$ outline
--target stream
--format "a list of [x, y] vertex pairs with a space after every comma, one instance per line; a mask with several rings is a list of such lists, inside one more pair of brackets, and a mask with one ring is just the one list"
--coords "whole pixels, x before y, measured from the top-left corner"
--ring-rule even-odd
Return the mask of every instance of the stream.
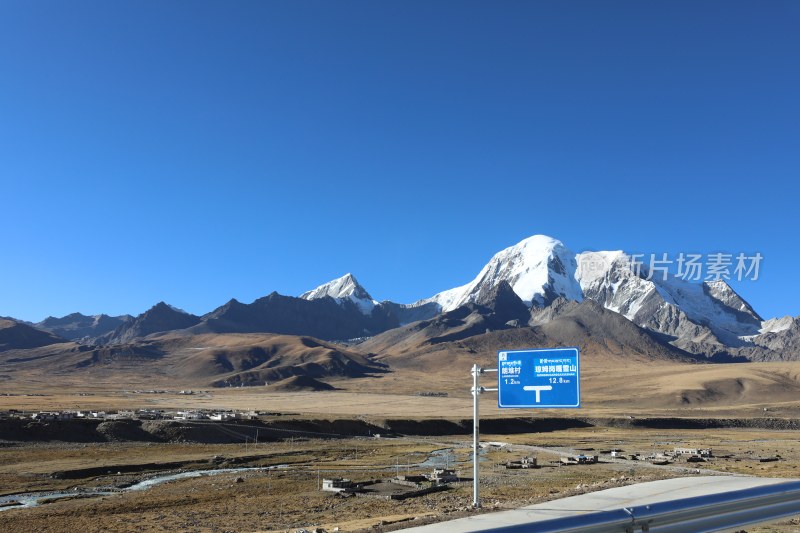
[[[455, 468], [460, 465], [473, 462], [471, 453], [465, 460], [457, 460], [454, 448], [442, 448], [428, 452], [428, 457], [423, 461], [412, 465], [421, 468]], [[482, 462], [488, 461], [485, 455], [488, 449], [482, 448], [479, 451], [479, 461]]]
[[50, 491], [15, 494], [0, 497], [0, 512], [13, 509], [36, 507], [44, 500], [48, 501], [64, 498], [85, 498], [107, 496], [132, 491], [142, 491], [167, 482], [184, 479], [233, 473], [272, 470], [288, 468], [288, 465], [276, 465], [268, 467], [247, 467], [220, 469], [199, 470], [160, 475], [135, 483], [129, 486], [115, 489], [76, 489], [64, 491]]
[[[177, 480], [234, 473], [287, 469], [290, 465], [276, 465], [267, 467], [250, 467], [198, 470], [158, 475], [135, 483], [125, 487], [111, 488], [77, 488], [69, 490], [22, 493], [0, 496], [0, 512], [8, 510], [35, 507], [53, 500], [65, 498], [88, 498], [108, 496], [129, 492], [146, 490], [158, 485]], [[468, 461], [457, 461], [454, 448], [441, 448], [428, 453], [424, 461], [413, 464], [414, 467], [427, 468], [453, 468]], [[479, 455], [485, 454], [486, 450], [481, 448]], [[483, 456], [480, 461], [486, 460]]]

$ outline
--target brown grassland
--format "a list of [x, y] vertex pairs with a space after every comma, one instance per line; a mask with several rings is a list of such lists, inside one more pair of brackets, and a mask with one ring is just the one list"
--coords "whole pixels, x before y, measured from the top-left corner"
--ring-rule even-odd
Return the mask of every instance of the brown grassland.
[[[469, 438], [458, 436], [429, 438], [309, 440], [230, 445], [122, 443], [100, 444], [41, 443], [0, 448], [0, 483], [4, 494], [32, 491], [69, 490], [119, 486], [154, 475], [155, 471], [117, 474], [117, 465], [171, 461], [186, 462], [186, 469], [209, 468], [208, 458], [244, 459], [243, 466], [285, 466], [278, 470], [257, 470], [174, 481], [144, 491], [120, 493], [96, 498], [62, 500], [28, 509], [16, 509], [0, 512], [0, 531], [185, 531], [208, 532], [237, 531], [290, 531], [302, 527], [340, 527], [340, 531], [385, 530], [470, 514], [471, 483], [456, 483], [451, 490], [402, 501], [361, 498], [343, 498], [317, 490], [320, 477], [342, 476], [361, 481], [429, 470], [418, 465], [436, 449], [453, 449], [453, 465], [464, 478], [470, 475]], [[800, 476], [800, 451], [796, 446], [798, 432], [751, 430], [639, 430], [595, 427], [536, 434], [486, 435], [485, 440], [508, 442], [511, 446], [489, 451], [482, 466], [482, 496], [486, 511], [513, 508], [560, 497], [626, 484], [670, 477], [722, 472], [788, 478]], [[661, 467], [638, 461], [603, 462], [597, 465], [561, 467], [554, 465], [561, 453], [595, 453], [612, 448], [644, 452], [670, 449], [675, 446], [709, 446], [719, 455], [733, 456], [700, 464], [677, 463]], [[111, 473], [76, 479], [51, 479], [51, 472], [104, 467]], [[500, 463], [533, 454], [544, 467], [533, 470], [505, 470]], [[758, 456], [781, 455], [782, 461], [761, 463]], [[791, 522], [768, 530], [794, 532]]]
[[[0, 532], [187, 531], [199, 532], [286, 531], [313, 526], [344, 531], [379, 531], [469, 515], [472, 484], [468, 481], [454, 484], [450, 490], [401, 501], [364, 498], [343, 498], [317, 490], [320, 477], [343, 476], [357, 481], [430, 471], [430, 465], [416, 467], [438, 449], [452, 449], [455, 468], [466, 478], [470, 477], [469, 435], [434, 437], [303, 439], [244, 444], [155, 443], [123, 442], [81, 444], [57, 441], [24, 443], [10, 442], [0, 447], [0, 495], [73, 489], [77, 497], [88, 488], [120, 487], [161, 473], [157, 463], [182, 463], [165, 471], [196, 470], [227, 464], [251, 467], [287, 466], [280, 469], [248, 471], [172, 481], [142, 491], [117, 493], [100, 497], [63, 499], [28, 509], [0, 511]], [[598, 426], [533, 434], [483, 435], [483, 440], [511, 443], [509, 447], [489, 451], [482, 469], [483, 512], [516, 507], [583, 492], [667, 477], [713, 472], [800, 479], [800, 431], [758, 429], [664, 430]], [[163, 371], [135, 372], [115, 367], [92, 369], [89, 376], [55, 371], [49, 375], [23, 369], [0, 383], [0, 410], [182, 408], [259, 410], [282, 414], [282, 418], [362, 418], [378, 424], [387, 419], [471, 419], [472, 410], [469, 369], [472, 361], [458, 354], [448, 365], [393, 366], [391, 372], [363, 378], [325, 380], [339, 389], [331, 392], [273, 392], [269, 387], [213, 388], [201, 382], [181, 382]], [[628, 417], [771, 418], [796, 419], [800, 413], [800, 362], [716, 365], [641, 360], [596, 353], [583, 359], [582, 409], [533, 412], [497, 409], [494, 394], [481, 396], [482, 418], [532, 416], [624, 419]], [[592, 449], [592, 453], [614, 448], [647, 453], [668, 450], [676, 446], [711, 447], [717, 455], [730, 455], [699, 465], [680, 463], [663, 467], [630, 461], [566, 467], [554, 466], [560, 454]], [[532, 454], [545, 466], [535, 470], [505, 470], [500, 462]], [[747, 531], [799, 531], [791, 521]], [[92, 474], [52, 478], [54, 473], [92, 468]], [[121, 465], [143, 465], [139, 470], [116, 473]], [[778, 462], [759, 462], [759, 457], [781, 456]], [[474, 359], [486, 367], [492, 366], [492, 357]], [[448, 393], [441, 397], [419, 396], [424, 392]], [[482, 384], [492, 386], [493, 374], [485, 375]], [[183, 388], [194, 388], [193, 395], [177, 394]]]

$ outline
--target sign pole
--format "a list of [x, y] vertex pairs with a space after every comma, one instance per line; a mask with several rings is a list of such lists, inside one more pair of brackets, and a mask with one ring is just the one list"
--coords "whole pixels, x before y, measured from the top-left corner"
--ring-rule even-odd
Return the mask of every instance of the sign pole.
[[[580, 368], [578, 347], [498, 351], [498, 368], [481, 368], [477, 363], [473, 364], [471, 371], [473, 379], [472, 391], [473, 401], [473, 508], [480, 508], [479, 489], [479, 395], [483, 392], [498, 392], [498, 408], [580, 408]], [[480, 387], [479, 376], [485, 372], [498, 372], [497, 388]]]
[[479, 382], [479, 376], [482, 369], [475, 363], [472, 368], [473, 384], [472, 392], [473, 396], [473, 508], [480, 508], [479, 493], [479, 456], [479, 398], [480, 391]]

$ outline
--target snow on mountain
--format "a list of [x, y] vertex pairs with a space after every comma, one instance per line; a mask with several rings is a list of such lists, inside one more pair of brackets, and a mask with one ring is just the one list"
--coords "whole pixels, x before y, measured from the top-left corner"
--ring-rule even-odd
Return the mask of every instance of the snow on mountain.
[[605, 277], [612, 268], [618, 268], [621, 263], [629, 263], [629, 258], [622, 250], [617, 251], [590, 251], [577, 254], [576, 259], [577, 264], [576, 277], [583, 291], [594, 282]]
[[671, 277], [664, 281], [657, 277], [657, 283], [671, 298], [672, 302], [686, 313], [691, 320], [699, 324], [709, 326], [720, 339], [726, 342], [736, 343], [734, 337], [740, 337], [757, 333], [761, 326], [762, 319], [724, 280], [708, 281], [701, 283], [693, 283], [677, 277]]
[[582, 290], [583, 295], [600, 303], [608, 309], [617, 312], [634, 321], [634, 317], [655, 297], [658, 298], [658, 291], [654, 282], [643, 279], [635, 274], [630, 267], [630, 257], [622, 251], [605, 251], [601, 252], [586, 252], [576, 255], [577, 266], [576, 277]]
[[[741, 340], [747, 343], [745, 349], [749, 346], [753, 345], [765, 348], [779, 354], [778, 359], [782, 360], [785, 356], [800, 352], [800, 317], [784, 316], [763, 321], [757, 334], [739, 337]], [[764, 360], [772, 359], [765, 356]], [[760, 357], [755, 360], [761, 360]]]
[[577, 275], [585, 297], [598, 301], [607, 308], [620, 313], [638, 325], [675, 337], [702, 336], [705, 329], [710, 329], [718, 339], [728, 344], [737, 344], [741, 337], [756, 334], [760, 328], [762, 319], [724, 280], [694, 283], [672, 275], [654, 271], [651, 276], [646, 264], [639, 267], [638, 273], [633, 270], [630, 256], [621, 251], [608, 252], [585, 252], [577, 256], [578, 269]]
[[730, 309], [761, 320], [753, 308], [737, 293], [723, 279], [713, 281], [708, 281], [704, 283], [709, 296], [721, 304]]
[[577, 266], [574, 254], [565, 247], [560, 241], [544, 235], [535, 235], [496, 254], [480, 272], [476, 278], [468, 284], [448, 290], [414, 304], [421, 305], [432, 302], [438, 304], [443, 312], [450, 311], [468, 303], [476, 301], [504, 281], [508, 283], [519, 297], [528, 305], [546, 305], [560, 296], [579, 301], [583, 299], [581, 288], [575, 276]]
[[765, 321], [761, 324], [760, 334], [772, 333], [776, 333], [787, 330], [795, 324], [796, 320], [793, 316], [785, 316], [783, 317], [770, 319]]
[[762, 327], [762, 318], [723, 280], [701, 283], [692, 282], [655, 270], [651, 276], [645, 263], [632, 269], [631, 256], [620, 250], [573, 253], [560, 241], [544, 235], [535, 235], [496, 254], [470, 283], [441, 292], [430, 298], [416, 302], [415, 306], [434, 303], [443, 313], [480, 299], [504, 280], [527, 305], [539, 307], [547, 305], [559, 297], [579, 302], [588, 297], [610, 310], [621, 314], [641, 327], [664, 334], [691, 349], [713, 352], [724, 345], [735, 346], [747, 341], [749, 336], [756, 335]]
[[308, 300], [321, 299], [319, 298], [330, 297], [340, 303], [344, 301], [348, 300], [357, 306], [362, 313], [369, 315], [378, 303], [369, 294], [358, 282], [352, 274], [348, 273], [343, 276], [322, 285], [310, 291], [303, 293], [300, 298]]

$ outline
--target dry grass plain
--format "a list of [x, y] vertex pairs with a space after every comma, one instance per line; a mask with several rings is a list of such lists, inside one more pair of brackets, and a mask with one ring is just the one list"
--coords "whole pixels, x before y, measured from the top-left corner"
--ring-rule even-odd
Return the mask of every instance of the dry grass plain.
[[[289, 468], [179, 480], [144, 490], [88, 499], [63, 500], [32, 508], [0, 511], [0, 532], [191, 531], [193, 532], [287, 531], [314, 525], [342, 531], [379, 531], [472, 513], [470, 483], [457, 484], [449, 491], [402, 501], [343, 499], [317, 490], [318, 475], [344, 475], [359, 480], [388, 476], [404, 466], [420, 462], [434, 449], [452, 448], [463, 475], [469, 475], [467, 436], [401, 439], [302, 440], [258, 445], [9, 443], [0, 447], [0, 494], [117, 486], [154, 476], [158, 468], [117, 475], [114, 466], [146, 463], [185, 462], [181, 469], [206, 469], [214, 456], [242, 461], [245, 466], [289, 465]], [[7, 373], [0, 382], [0, 410], [183, 408], [258, 410], [312, 418], [470, 419], [472, 414], [470, 364], [493, 367], [493, 357], [458, 357], [441, 367], [396, 366], [388, 373], [360, 379], [326, 380], [339, 390], [329, 392], [272, 392], [269, 387], [211, 388], [205, 382], [182, 380], [156, 369], [148, 369], [146, 363], [90, 368], [86, 374], [21, 370]], [[558, 454], [590, 448], [653, 452], [678, 446], [710, 447], [733, 457], [715, 460], [701, 468], [750, 476], [800, 477], [800, 432], [761, 429], [653, 430], [597, 427], [527, 435], [485, 435], [483, 439], [537, 447], [490, 452], [481, 477], [486, 511], [516, 507], [586, 491], [692, 473], [685, 466], [660, 468], [641, 463], [606, 463], [586, 467], [547, 467], [531, 471], [508, 471], [497, 465], [507, 459], [535, 453], [542, 462], [557, 460]], [[523, 416], [625, 418], [627, 417], [800, 418], [800, 363], [684, 364], [590, 353], [582, 361], [582, 409], [536, 411], [498, 410], [493, 392], [481, 397], [482, 418]], [[70, 479], [52, 479], [52, 472], [101, 467], [112, 473]], [[788, 523], [748, 531], [798, 532], [798, 526]], [[765, 464], [758, 457], [780, 455], [782, 460]], [[447, 393], [446, 397], [424, 397], [421, 392]], [[481, 384], [491, 386], [494, 375], [488, 373]], [[192, 395], [177, 394], [180, 389], [195, 389]], [[424, 469], [407, 466], [410, 473]]]
[[[261, 410], [317, 416], [349, 416], [439, 418], [468, 418], [472, 411], [470, 361], [464, 361], [437, 372], [400, 368], [384, 374], [362, 378], [325, 380], [339, 389], [335, 391], [275, 392], [268, 387], [213, 388], [191, 381], [185, 382], [163, 375], [136, 374], [97, 368], [85, 376], [29, 373], [0, 382], [0, 409], [72, 409], [191, 408]], [[583, 363], [581, 386], [582, 408], [578, 410], [549, 410], [547, 416], [651, 416], [741, 417], [764, 416], [765, 408], [771, 417], [800, 417], [800, 362], [721, 364], [684, 364], [664, 362], [633, 361], [617, 357], [585, 357]], [[481, 399], [482, 414], [487, 417], [520, 416], [519, 410], [497, 410], [495, 394], [487, 393]], [[481, 381], [484, 386], [492, 386], [493, 374], [485, 374]], [[423, 392], [447, 393], [447, 397], [422, 397]], [[484, 367], [493, 367], [491, 357], [477, 360]], [[190, 396], [177, 393], [186, 388], [202, 391]], [[159, 389], [167, 392], [158, 394], [138, 393], [133, 391]]]
[[[417, 466], [435, 450], [452, 449], [451, 463], [464, 477], [471, 475], [469, 439], [462, 436], [429, 438], [310, 440], [244, 445], [159, 444], [126, 443], [81, 445], [44, 443], [0, 448], [0, 483], [4, 494], [24, 492], [119, 486], [150, 477], [155, 471], [120, 474], [113, 472], [118, 465], [184, 460], [186, 470], [208, 468], [208, 458], [244, 459], [243, 466], [287, 466], [280, 470], [257, 470], [174, 481], [145, 490], [84, 499], [62, 500], [27, 509], [0, 511], [0, 530], [9, 532], [126, 531], [250, 532], [263, 531], [292, 531], [313, 526], [344, 531], [386, 531], [409, 525], [464, 516], [470, 513], [471, 483], [456, 483], [451, 490], [402, 501], [340, 497], [317, 490], [320, 476], [343, 476], [358, 480], [388, 477], [396, 473], [422, 473], [431, 469]], [[512, 446], [488, 451], [482, 466], [482, 493], [484, 512], [523, 506], [573, 494], [675, 476], [697, 475], [696, 470], [776, 477], [800, 477], [800, 452], [796, 445], [800, 432], [751, 430], [682, 431], [642, 430], [598, 427], [513, 436], [485, 435], [486, 440], [508, 442]], [[583, 466], [559, 467], [554, 465], [560, 454], [579, 451], [596, 453], [613, 448], [647, 453], [656, 450], [669, 450], [676, 446], [704, 446], [733, 457], [700, 464], [679, 463], [665, 467], [630, 461]], [[67, 480], [50, 478], [51, 472], [99, 467], [108, 468], [109, 474]], [[500, 464], [533, 453], [544, 467], [534, 470], [505, 470]], [[794, 532], [795, 525], [788, 523], [750, 531]], [[784, 460], [762, 464], [757, 457], [779, 454]]]

